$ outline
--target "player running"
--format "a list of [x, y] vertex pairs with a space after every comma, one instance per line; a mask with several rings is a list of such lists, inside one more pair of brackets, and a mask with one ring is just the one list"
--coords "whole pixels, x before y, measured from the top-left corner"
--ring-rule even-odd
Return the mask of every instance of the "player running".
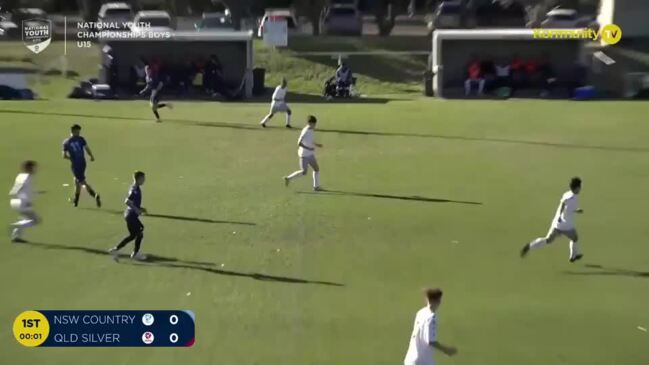
[[425, 291], [426, 301], [426, 306], [419, 310], [416, 315], [407, 353], [404, 360], [404, 365], [435, 365], [432, 348], [439, 350], [450, 357], [457, 353], [457, 349], [451, 346], [441, 344], [437, 339], [437, 310], [441, 304], [442, 292], [440, 289], [428, 289]]
[[160, 116], [158, 112], [158, 109], [166, 107], [172, 108], [172, 103], [160, 103], [160, 94], [164, 84], [159, 80], [158, 75], [155, 74], [149, 65], [145, 65], [145, 77], [146, 85], [144, 89], [139, 92], [139, 95], [143, 95], [150, 90], [150, 105], [154, 114], [156, 118], [156, 122], [161, 122]]
[[313, 187], [314, 191], [321, 191], [320, 182], [320, 169], [315, 154], [315, 148], [323, 148], [323, 145], [315, 142], [314, 137], [314, 131], [316, 126], [317, 120], [315, 116], [309, 114], [307, 121], [307, 125], [302, 130], [298, 140], [298, 152], [300, 169], [285, 177], [284, 176], [285, 185], [288, 186], [291, 180], [306, 175], [310, 165], [313, 169]]
[[71, 168], [74, 178], [74, 196], [71, 200], [76, 208], [78, 204], [82, 186], [87, 191], [89, 195], [95, 199], [97, 207], [101, 207], [101, 199], [99, 194], [87, 183], [85, 175], [86, 165], [85, 153], [89, 154], [91, 162], [96, 160], [86, 141], [81, 135], [80, 137], [81, 126], [75, 123], [71, 128], [71, 136], [63, 142], [63, 158], [71, 161]]
[[272, 100], [269, 114], [264, 117], [260, 124], [262, 127], [266, 127], [266, 123], [273, 117], [275, 113], [280, 112], [286, 112], [286, 128], [292, 128], [290, 123], [291, 117], [292, 112], [285, 100], [287, 92], [287, 82], [285, 78], [283, 78], [280, 85], [277, 86], [272, 96]]
[[542, 247], [553, 242], [558, 236], [563, 235], [570, 239], [570, 253], [569, 260], [571, 263], [581, 259], [583, 256], [580, 252], [578, 245], [578, 236], [574, 221], [574, 213], [583, 213], [582, 209], [578, 208], [578, 195], [581, 190], [582, 182], [579, 177], [573, 177], [570, 182], [570, 190], [563, 194], [558, 207], [550, 229], [546, 237], [537, 238], [523, 247], [520, 254], [523, 259], [528, 254], [530, 250]]
[[134, 182], [130, 188], [125, 203], [127, 207], [124, 213], [124, 216], [129, 234], [116, 246], [108, 250], [116, 262], [118, 259], [118, 251], [130, 242], [134, 240], [134, 249], [130, 258], [141, 261], [146, 260], [146, 255], [140, 253], [140, 248], [143, 237], [144, 226], [140, 220], [139, 216], [147, 213], [147, 210], [141, 206], [142, 198], [141, 186], [144, 184], [146, 177], [144, 172], [140, 171], [136, 171], [133, 176]]
[[32, 177], [36, 171], [36, 162], [29, 160], [22, 163], [22, 171], [17, 176], [14, 184], [9, 193], [10, 199], [10, 205], [13, 210], [17, 212], [21, 219], [12, 224], [11, 241], [15, 243], [23, 243], [27, 242], [22, 237], [22, 233], [25, 228], [31, 227], [41, 222], [39, 218], [33, 209], [32, 204]]

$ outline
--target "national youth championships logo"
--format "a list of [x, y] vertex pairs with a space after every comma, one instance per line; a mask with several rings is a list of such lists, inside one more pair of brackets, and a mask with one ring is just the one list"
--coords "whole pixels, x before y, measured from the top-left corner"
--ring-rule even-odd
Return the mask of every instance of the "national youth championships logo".
[[536, 39], [589, 39], [595, 41], [600, 41], [604, 44], [609, 45], [617, 44], [622, 38], [622, 31], [620, 27], [614, 24], [608, 24], [597, 30], [587, 28], [579, 29], [551, 29], [537, 28], [533, 29], [533, 37]]
[[52, 37], [52, 25], [51, 20], [37, 19], [22, 20], [22, 37], [24, 45], [33, 52], [37, 54], [45, 50], [50, 45]]

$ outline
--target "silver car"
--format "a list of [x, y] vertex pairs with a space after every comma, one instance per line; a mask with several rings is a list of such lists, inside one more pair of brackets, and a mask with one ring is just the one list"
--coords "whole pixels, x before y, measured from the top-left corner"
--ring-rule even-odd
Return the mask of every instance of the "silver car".
[[332, 35], [345, 35], [358, 36], [362, 35], [363, 23], [361, 14], [357, 7], [352, 5], [338, 5], [336, 4], [325, 9], [322, 14], [320, 22], [320, 26], [323, 34]]

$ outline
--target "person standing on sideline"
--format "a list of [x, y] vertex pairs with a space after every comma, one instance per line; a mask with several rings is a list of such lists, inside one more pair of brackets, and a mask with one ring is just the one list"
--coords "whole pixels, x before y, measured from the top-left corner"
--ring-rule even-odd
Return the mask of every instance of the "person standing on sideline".
[[449, 356], [453, 356], [457, 353], [457, 349], [440, 343], [437, 338], [437, 311], [441, 303], [442, 293], [441, 289], [431, 289], [425, 289], [426, 306], [421, 309], [417, 312], [415, 317], [414, 326], [410, 340], [408, 350], [404, 360], [404, 365], [435, 365], [432, 349], [435, 349]]
[[264, 117], [260, 124], [262, 127], [266, 127], [266, 123], [273, 117], [275, 113], [280, 112], [286, 112], [286, 128], [291, 128], [291, 116], [292, 112], [285, 100], [287, 92], [287, 82], [285, 78], [283, 78], [280, 85], [277, 86], [272, 96], [272, 100], [269, 114]]
[[570, 190], [563, 194], [558, 207], [550, 229], [546, 237], [540, 237], [525, 245], [522, 249], [520, 254], [522, 259], [528, 254], [531, 249], [536, 249], [552, 243], [558, 236], [562, 235], [570, 238], [569, 253], [569, 261], [572, 263], [579, 260], [583, 257], [578, 246], [578, 236], [574, 220], [574, 213], [583, 213], [583, 210], [578, 207], [578, 196], [581, 190], [582, 182], [579, 177], [573, 177], [569, 183]]
[[298, 140], [298, 152], [300, 167], [300, 169], [284, 177], [285, 185], [288, 186], [291, 180], [306, 175], [310, 165], [314, 171], [313, 174], [313, 187], [314, 191], [321, 191], [320, 182], [320, 169], [315, 154], [315, 148], [323, 148], [323, 145], [315, 142], [314, 135], [314, 131], [316, 126], [317, 120], [315, 116], [309, 114], [307, 121], [307, 125], [302, 130]]
[[101, 207], [101, 199], [99, 194], [87, 183], [85, 175], [86, 165], [85, 153], [89, 154], [91, 162], [96, 160], [86, 141], [81, 135], [80, 137], [81, 126], [75, 123], [71, 128], [71, 136], [65, 140], [63, 144], [63, 158], [70, 160], [72, 172], [74, 177], [74, 185], [75, 187], [73, 200], [72, 198], [71, 200], [76, 208], [78, 204], [82, 186], [87, 191], [89, 195], [95, 199], [97, 207]]
[[142, 200], [142, 195], [140, 187], [144, 184], [146, 177], [144, 172], [140, 171], [136, 171], [133, 176], [134, 182], [130, 188], [125, 202], [126, 208], [124, 215], [129, 235], [122, 240], [118, 245], [108, 250], [116, 262], [118, 259], [118, 251], [130, 242], [134, 240], [134, 249], [130, 258], [140, 261], [146, 260], [146, 255], [139, 253], [143, 236], [144, 226], [140, 220], [139, 216], [147, 213], [147, 210], [141, 206]]
[[25, 228], [31, 227], [41, 222], [32, 206], [32, 176], [35, 174], [37, 165], [35, 161], [28, 160], [22, 163], [21, 171], [17, 176], [14, 184], [9, 193], [11, 208], [22, 218], [11, 225], [12, 229], [11, 236], [11, 241], [15, 243], [23, 243], [27, 242], [22, 237], [22, 233]]

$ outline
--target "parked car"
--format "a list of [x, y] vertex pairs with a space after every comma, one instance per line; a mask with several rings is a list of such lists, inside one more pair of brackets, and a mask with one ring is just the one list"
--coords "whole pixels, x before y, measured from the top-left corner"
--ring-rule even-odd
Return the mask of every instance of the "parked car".
[[475, 20], [475, 25], [480, 28], [484, 27], [507, 28], [524, 28], [526, 25], [527, 16], [525, 8], [520, 2], [513, 2], [505, 4], [501, 2], [484, 2], [476, 6], [473, 13]]
[[257, 34], [259, 38], [263, 37], [263, 28], [265, 23], [271, 18], [284, 18], [287, 22], [287, 26], [289, 30], [296, 30], [298, 26], [297, 19], [293, 11], [289, 9], [267, 9], [261, 21], [260, 22]]
[[[11, 21], [15, 23], [20, 28], [22, 28], [22, 22], [26, 20], [36, 19], [45, 20], [49, 20], [49, 16], [43, 9], [37, 8], [19, 8], [14, 10], [11, 17]], [[21, 33], [20, 37], [22, 37], [22, 30], [18, 29]]]
[[363, 23], [362, 17], [358, 8], [354, 5], [345, 5], [335, 4], [324, 9], [320, 21], [320, 27], [323, 33], [329, 35], [349, 35], [358, 36], [362, 35]]
[[546, 15], [546, 19], [541, 23], [541, 27], [546, 28], [578, 28], [578, 14], [576, 10], [572, 9], [564, 9], [556, 8], [549, 11]]
[[129, 4], [121, 2], [110, 2], [102, 5], [99, 11], [97, 23], [100, 24], [97, 28], [119, 30], [129, 28], [124, 23], [133, 22], [134, 14], [133, 10]]
[[436, 29], [453, 28], [462, 28], [462, 16], [463, 8], [460, 1], [442, 1], [437, 7], [428, 23], [428, 28], [431, 32]]
[[21, 38], [21, 33], [20, 29], [17, 24], [13, 22], [10, 14], [2, 14], [0, 17], [0, 37], [7, 38]]
[[219, 12], [217, 13], [204, 13], [201, 20], [195, 24], [195, 29], [200, 32], [201, 31], [205, 31], [234, 30], [234, 24], [230, 16], [224, 13]]
[[[155, 10], [156, 11], [141, 11], [136, 14], [134, 19], [134, 23], [131, 29], [134, 32], [157, 32], [172, 31], [174, 27], [173, 24], [172, 19], [168, 12]], [[142, 25], [146, 23], [146, 27]]]

